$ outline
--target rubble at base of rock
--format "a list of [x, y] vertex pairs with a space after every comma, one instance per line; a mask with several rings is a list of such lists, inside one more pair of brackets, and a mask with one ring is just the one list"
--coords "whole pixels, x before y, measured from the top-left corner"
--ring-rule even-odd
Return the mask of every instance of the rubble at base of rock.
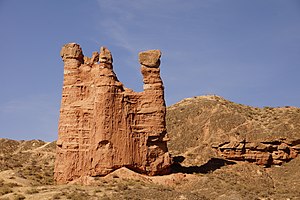
[[144, 86], [144, 92], [135, 92], [124, 87], [113, 71], [113, 60], [110, 51], [102, 46], [100, 52], [94, 52], [91, 58], [85, 57], [79, 45], [74, 43], [63, 45], [61, 56], [64, 62], [64, 79], [60, 114], [59, 125], [59, 135], [57, 143], [57, 153], [55, 167], [55, 180], [59, 183], [66, 183], [84, 176], [102, 176], [124, 166], [139, 172], [150, 175], [165, 174], [169, 172], [171, 161], [167, 146], [166, 125], [165, 121], [166, 109], [164, 98], [164, 89], [159, 67], [161, 52], [157, 50], [146, 51], [139, 54]]

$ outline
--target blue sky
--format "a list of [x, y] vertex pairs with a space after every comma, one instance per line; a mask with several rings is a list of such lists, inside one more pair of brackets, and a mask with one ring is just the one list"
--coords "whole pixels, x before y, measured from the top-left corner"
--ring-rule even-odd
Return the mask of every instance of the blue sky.
[[300, 107], [300, 1], [296, 0], [165, 0], [87, 0], [66, 0], [62, 1], [48, 0], [0, 0], [0, 70], [0, 137], [16, 139], [40, 139], [51, 141], [57, 139], [57, 128], [63, 77], [63, 65], [59, 53], [63, 44], [73, 42], [80, 44], [86, 56], [90, 56], [93, 51], [99, 51], [100, 46], [107, 46], [112, 52], [114, 59], [114, 69], [119, 79], [128, 87], [138, 91], [142, 91], [142, 78], [139, 71], [138, 52], [149, 49], [159, 49], [163, 52], [161, 66], [161, 75], [164, 81], [167, 105], [171, 105], [184, 98], [208, 94], [216, 94], [235, 102], [258, 107], [269, 106], [277, 107], [287, 105]]

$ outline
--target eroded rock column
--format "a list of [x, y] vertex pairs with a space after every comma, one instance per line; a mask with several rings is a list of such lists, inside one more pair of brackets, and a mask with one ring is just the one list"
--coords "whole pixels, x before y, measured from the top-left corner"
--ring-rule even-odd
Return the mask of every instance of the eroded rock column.
[[113, 71], [113, 59], [109, 50], [101, 46], [100, 53], [94, 52], [91, 58], [85, 57], [79, 45], [71, 42], [63, 47], [61, 53], [64, 63], [64, 80], [59, 125], [59, 135], [57, 143], [57, 155], [55, 167], [55, 179], [60, 183], [65, 183], [84, 176], [103, 176], [114, 170], [124, 166], [139, 172], [151, 175], [168, 173], [171, 162], [167, 147], [165, 116], [166, 112], [164, 97], [164, 90], [159, 68], [161, 54], [159, 50], [152, 50], [140, 53], [139, 57], [144, 84], [144, 92], [135, 92], [123, 86]]

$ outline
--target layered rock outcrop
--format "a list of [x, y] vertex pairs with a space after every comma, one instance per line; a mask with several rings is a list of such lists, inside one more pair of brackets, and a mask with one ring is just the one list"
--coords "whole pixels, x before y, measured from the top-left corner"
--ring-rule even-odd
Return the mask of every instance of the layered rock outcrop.
[[196, 165], [203, 165], [213, 158], [222, 158], [237, 161], [246, 161], [266, 166], [275, 165], [280, 165], [297, 157], [300, 153], [300, 108], [290, 107], [270, 108], [272, 107], [258, 108], [252, 107], [234, 103], [216, 95], [210, 95], [191, 98], [186, 99], [169, 107], [167, 114], [167, 126], [170, 139], [169, 146], [170, 153], [173, 155], [180, 155], [186, 157], [182, 164], [187, 166]]
[[64, 62], [64, 79], [60, 114], [59, 125], [59, 134], [57, 142], [57, 154], [55, 166], [55, 180], [60, 183], [65, 183], [84, 176], [102, 176], [124, 166], [139, 172], [150, 175], [163, 174], [168, 173], [171, 162], [167, 147], [167, 142], [165, 118], [166, 112], [163, 83], [160, 77], [160, 62], [161, 52], [157, 49], [139, 53], [139, 58], [144, 85], [144, 92], [135, 92], [125, 87], [117, 78], [113, 70], [113, 59], [109, 50], [101, 46], [100, 53], [94, 52], [91, 58], [85, 57], [79, 45], [74, 43], [63, 45], [61, 56]]
[[288, 141], [281, 138], [269, 141], [250, 142], [244, 141], [236, 142], [238, 141], [232, 142], [227, 142], [223, 144], [213, 145], [211, 146], [216, 149], [219, 155], [225, 158], [230, 160], [243, 161], [253, 162], [260, 165], [270, 166], [273, 165], [280, 165], [293, 159], [297, 157], [300, 152], [300, 140], [292, 141]]

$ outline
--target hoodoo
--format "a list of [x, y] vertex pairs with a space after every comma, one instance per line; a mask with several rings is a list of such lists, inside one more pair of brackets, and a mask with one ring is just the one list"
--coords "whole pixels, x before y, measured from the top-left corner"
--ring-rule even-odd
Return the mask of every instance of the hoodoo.
[[166, 111], [163, 83], [160, 76], [160, 62], [161, 52], [157, 49], [139, 53], [139, 59], [144, 85], [144, 92], [135, 92], [125, 87], [117, 78], [113, 70], [113, 60], [110, 50], [101, 46], [100, 53], [94, 52], [91, 58], [85, 57], [80, 46], [74, 43], [70, 43], [63, 46], [61, 56], [64, 62], [64, 79], [59, 124], [59, 131], [57, 143], [57, 153], [55, 167], [55, 178], [58, 183], [66, 183], [84, 176], [102, 176], [124, 166], [138, 172], [150, 175], [164, 174], [169, 172], [171, 161], [167, 146], [166, 125], [165, 119]]

